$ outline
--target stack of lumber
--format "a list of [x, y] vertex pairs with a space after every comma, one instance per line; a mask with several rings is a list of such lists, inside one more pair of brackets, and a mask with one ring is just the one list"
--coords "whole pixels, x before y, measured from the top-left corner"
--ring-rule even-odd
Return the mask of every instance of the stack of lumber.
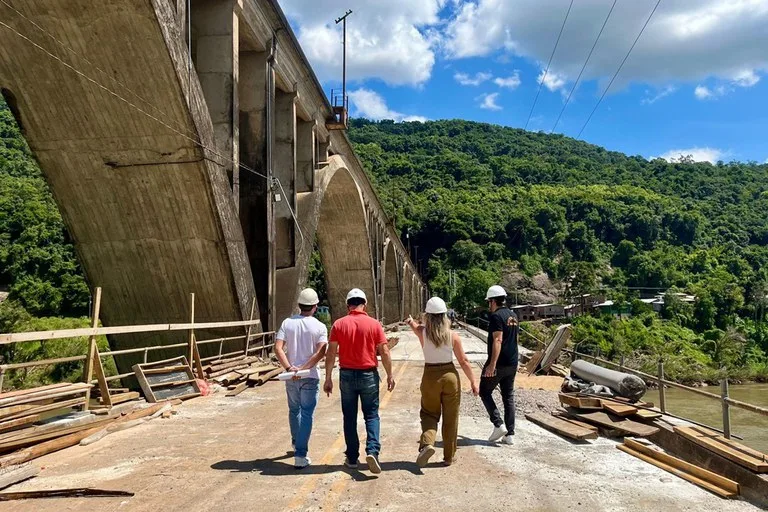
[[634, 439], [625, 439], [623, 444], [617, 445], [618, 449], [656, 466], [705, 489], [723, 498], [734, 498], [740, 494], [740, 487], [738, 483], [722, 476], [668, 454], [654, 446]]
[[6, 468], [21, 464], [42, 456], [77, 444], [89, 438], [93, 442], [110, 433], [140, 424], [142, 419], [156, 417], [169, 410], [171, 406], [181, 402], [173, 401], [154, 404], [134, 403], [124, 404], [114, 408], [106, 415], [96, 415], [85, 412], [73, 413], [5, 434], [0, 439], [1, 451], [17, 450], [0, 457], [0, 468]]
[[575, 394], [559, 393], [559, 400], [564, 409], [552, 412], [550, 417], [540, 413], [525, 415], [528, 420], [561, 436], [577, 440], [596, 439], [598, 432], [607, 437], [619, 437], [628, 436], [645, 437], [650, 436], [658, 432], [659, 428], [634, 420], [643, 419], [639, 415], [640, 409], [618, 401], [604, 399], [596, 397]]
[[90, 385], [83, 383], [62, 383], [15, 391], [0, 394], [0, 436], [16, 432], [42, 420], [70, 413], [74, 409], [85, 405], [85, 394]]
[[718, 433], [702, 427], [696, 426], [684, 427], [686, 426], [675, 426], [674, 429], [677, 434], [699, 445], [756, 473], [768, 473], [768, 455], [750, 448], [744, 445], [724, 437]]
[[236, 396], [249, 387], [259, 386], [282, 373], [283, 369], [273, 363], [257, 357], [245, 356], [237, 356], [232, 358], [216, 360], [202, 367], [207, 379], [214, 381], [228, 389], [226, 396]]

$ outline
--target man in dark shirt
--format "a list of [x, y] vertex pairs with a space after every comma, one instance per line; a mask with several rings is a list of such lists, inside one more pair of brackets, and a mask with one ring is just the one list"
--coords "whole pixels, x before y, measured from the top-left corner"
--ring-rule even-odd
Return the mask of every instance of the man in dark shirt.
[[[488, 336], [488, 358], [484, 366], [480, 383], [479, 394], [495, 428], [488, 439], [492, 442], [500, 441], [505, 444], [513, 444], [514, 426], [514, 381], [518, 365], [518, 320], [516, 314], [506, 307], [506, 291], [500, 286], [490, 286], [486, 295], [490, 310]], [[493, 397], [493, 391], [498, 387], [500, 388], [504, 411], [503, 420]]]

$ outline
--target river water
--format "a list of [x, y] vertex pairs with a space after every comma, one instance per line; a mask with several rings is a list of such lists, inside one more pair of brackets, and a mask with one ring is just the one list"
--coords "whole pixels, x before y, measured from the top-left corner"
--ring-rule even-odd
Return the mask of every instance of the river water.
[[[675, 388], [666, 388], [666, 407], [668, 412], [679, 416], [697, 421], [722, 430], [722, 407], [720, 401], [704, 397], [691, 392]], [[768, 417], [730, 406], [731, 432], [744, 438], [741, 442], [755, 449], [768, 453]], [[747, 384], [729, 386], [729, 394], [731, 398], [764, 407], [768, 407], [768, 384]], [[659, 404], [659, 397], [658, 390], [651, 390], [643, 397], [648, 401], [652, 401], [658, 408]], [[709, 386], [701, 389], [714, 394], [720, 394], [720, 386]]]

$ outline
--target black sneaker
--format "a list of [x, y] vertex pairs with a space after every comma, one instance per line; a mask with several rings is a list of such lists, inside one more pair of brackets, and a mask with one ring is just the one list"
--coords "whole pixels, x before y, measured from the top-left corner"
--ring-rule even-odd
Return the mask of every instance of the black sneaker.
[[358, 467], [358, 462], [356, 461], [350, 461], [348, 457], [345, 457], [344, 464], [345, 467], [352, 469], [357, 469]]

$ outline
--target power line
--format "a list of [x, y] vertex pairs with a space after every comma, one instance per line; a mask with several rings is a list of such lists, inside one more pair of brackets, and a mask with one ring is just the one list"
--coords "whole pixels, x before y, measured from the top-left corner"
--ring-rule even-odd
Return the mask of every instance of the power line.
[[539, 87], [532, 106], [527, 120], [524, 128], [526, 131], [534, 110], [543, 85], [548, 73], [549, 69], [557, 48], [560, 40], [570, 12], [574, 2], [574, 0], [571, 0], [565, 17], [552, 52], [544, 74], [540, 82]]
[[618, 0], [614, 0], [614, 1], [605, 19], [594, 43], [591, 48], [583, 66], [580, 71], [576, 80], [573, 85], [565, 102], [550, 133], [554, 132], [563, 114], [566, 109], [586, 67], [598, 43], [610, 17], [616, 5]]
[[643, 26], [634, 41], [632, 45], [613, 76], [593, 109], [579, 132], [576, 138], [580, 138], [583, 132], [599, 106], [616, 78], [645, 30], [661, 2], [661, 0], [658, 0]]

